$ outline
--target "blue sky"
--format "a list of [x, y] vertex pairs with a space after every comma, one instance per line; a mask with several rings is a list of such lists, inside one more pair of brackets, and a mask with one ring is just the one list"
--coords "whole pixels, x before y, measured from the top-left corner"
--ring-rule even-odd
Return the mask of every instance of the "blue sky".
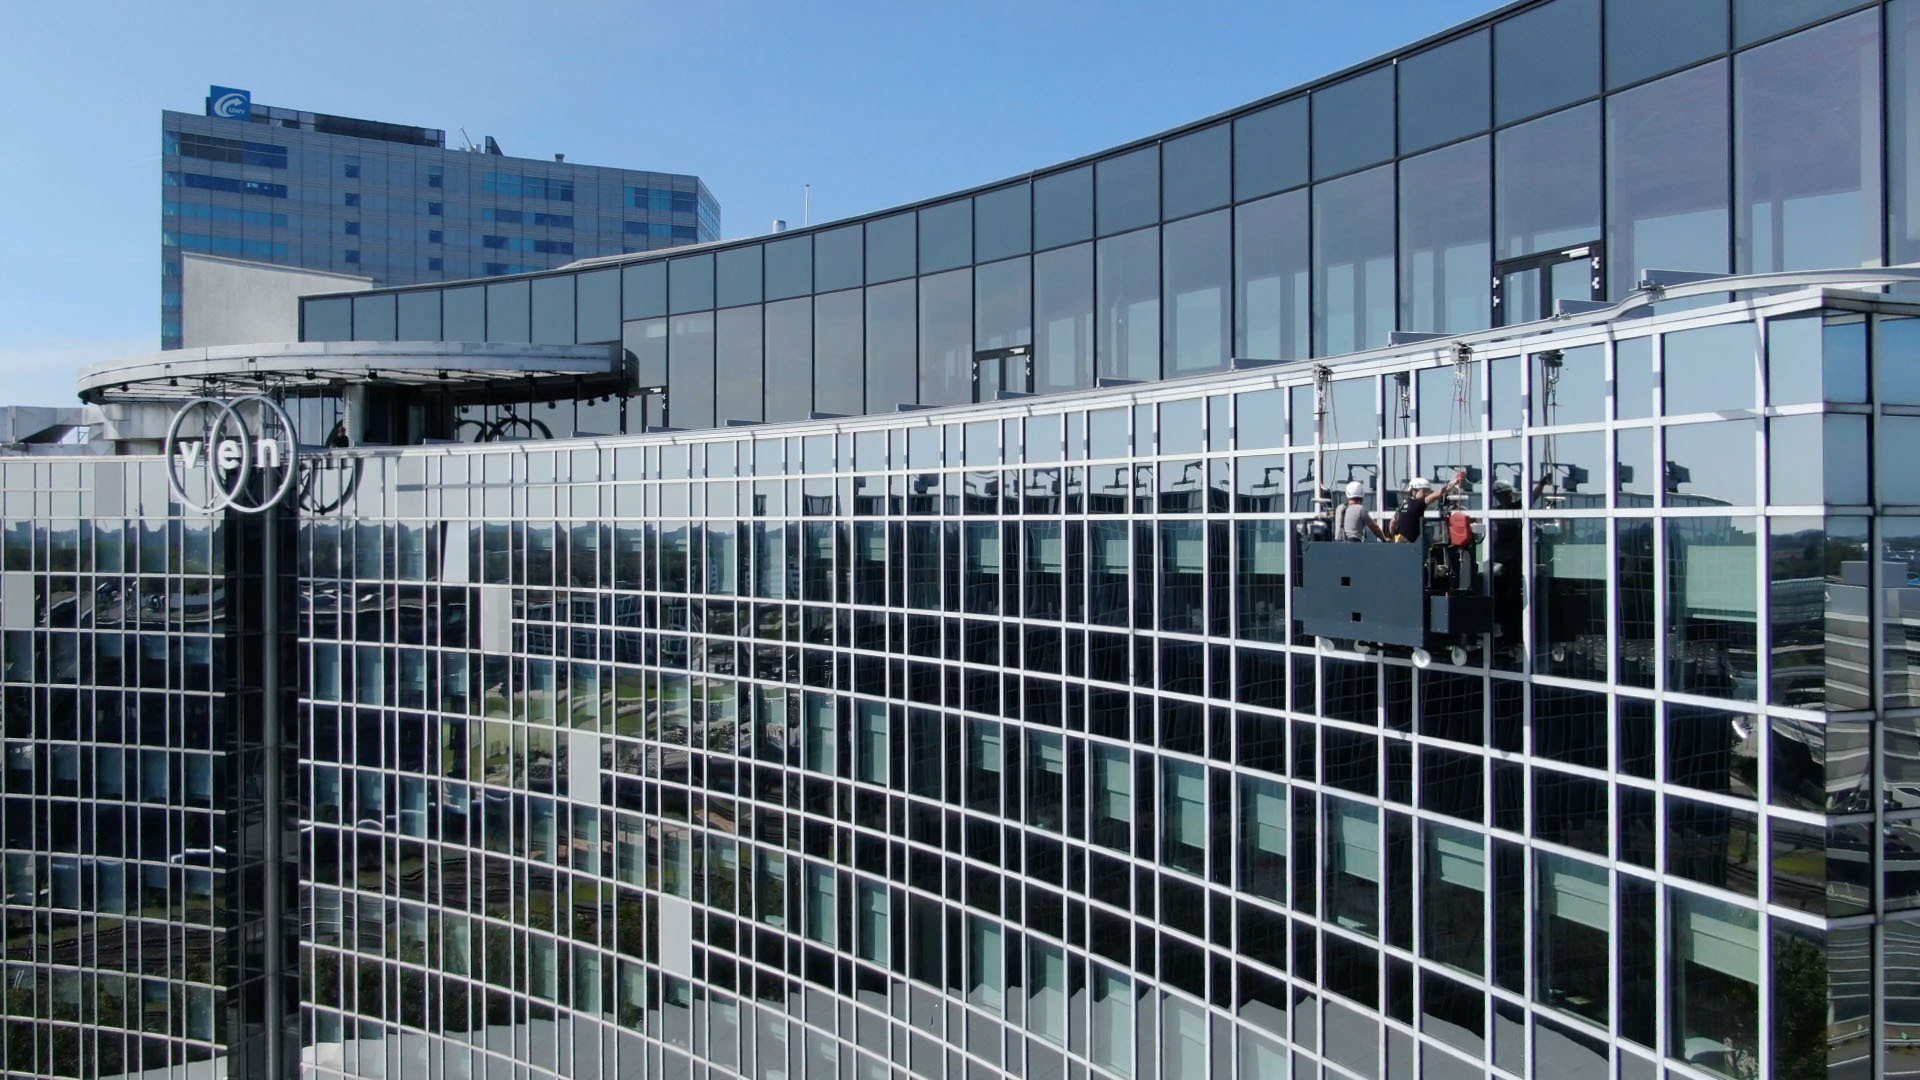
[[1231, 5], [1035, 0], [965, 5], [861, 2], [802, 5], [724, 0], [543, 5], [482, 0], [462, 4], [353, 1], [310, 5], [18, 3], [0, 22], [0, 204], [11, 211], [0, 248], [0, 405], [70, 402], [73, 374], [86, 363], [158, 349], [159, 111], [199, 111], [209, 83], [248, 88], [262, 103], [494, 135], [509, 154], [700, 174], [722, 204], [727, 239], [763, 233], [776, 216], [800, 223], [803, 185], [812, 184], [812, 221], [832, 220], [1031, 171], [1261, 98], [1439, 31], [1496, 6], [1494, 0], [1359, 0], [1343, 5], [1297, 2]]

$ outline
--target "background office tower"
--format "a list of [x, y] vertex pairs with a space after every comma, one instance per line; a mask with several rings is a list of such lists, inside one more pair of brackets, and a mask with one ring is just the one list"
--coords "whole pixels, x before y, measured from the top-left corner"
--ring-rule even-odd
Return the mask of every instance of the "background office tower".
[[[1920, 728], [1910, 601], [1920, 577], [1920, 318], [1914, 262], [1920, 3], [1546, 1], [1520, 4], [1320, 82], [1068, 165], [795, 233], [502, 278], [309, 297], [289, 348], [178, 353], [189, 388], [141, 360], [84, 375], [86, 399], [280, 392], [314, 444], [339, 422], [367, 445], [318, 451], [277, 520], [190, 516], [169, 498], [159, 458], [0, 459], [4, 1067], [10, 1076], [267, 1071], [272, 1034], [318, 1076], [1316, 1077], [1914, 1077], [1920, 954]], [[1355, 482], [1383, 517], [1415, 478], [1464, 474], [1496, 629], [1425, 650], [1308, 630], [1321, 493]], [[252, 889], [279, 843], [288, 908], [261, 908]], [[269, 772], [271, 736], [282, 745], [283, 799], [248, 786]], [[255, 669], [273, 655], [293, 674], [266, 700]]]
[[472, 149], [448, 148], [446, 131], [254, 104], [247, 91], [213, 86], [203, 115], [166, 111], [162, 115], [162, 348], [178, 348], [183, 343], [183, 309], [198, 302], [182, 290], [184, 252], [367, 277], [379, 286], [503, 275], [550, 268], [588, 257], [640, 252], [719, 239], [721, 207], [697, 176], [569, 163], [558, 153], [550, 160], [506, 156], [490, 135]]

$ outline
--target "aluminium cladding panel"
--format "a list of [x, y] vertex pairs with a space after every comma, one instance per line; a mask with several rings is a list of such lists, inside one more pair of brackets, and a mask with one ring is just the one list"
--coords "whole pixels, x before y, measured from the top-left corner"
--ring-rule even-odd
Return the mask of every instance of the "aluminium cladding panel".
[[1321, 637], [1417, 647], [1425, 642], [1427, 605], [1424, 579], [1426, 544], [1323, 542], [1302, 543], [1302, 583], [1294, 588], [1294, 614], [1307, 633]]

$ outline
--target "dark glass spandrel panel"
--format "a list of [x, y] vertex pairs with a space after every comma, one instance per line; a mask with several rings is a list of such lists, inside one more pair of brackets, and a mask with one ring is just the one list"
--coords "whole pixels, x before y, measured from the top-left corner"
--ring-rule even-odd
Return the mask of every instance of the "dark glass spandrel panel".
[[1608, 0], [1606, 13], [1605, 48], [1607, 86], [1612, 89], [1673, 70], [1727, 49], [1727, 13], [1725, 0]]
[[1234, 121], [1234, 192], [1236, 200], [1246, 200], [1300, 185], [1308, 182], [1308, 98], [1296, 98], [1241, 117]]
[[974, 257], [982, 263], [1014, 255], [1027, 253], [1031, 247], [1032, 190], [1028, 184], [1020, 184], [977, 195], [973, 201]]
[[735, 420], [758, 421], [762, 419], [762, 311], [758, 304], [720, 310], [716, 315], [715, 360], [715, 422], [718, 427]]
[[919, 402], [932, 405], [962, 404], [972, 400], [972, 270], [960, 269], [920, 279]]
[[1615, 601], [1617, 638], [1616, 665], [1617, 679], [1623, 686], [1653, 687], [1656, 670], [1654, 652], [1657, 625], [1655, 617], [1656, 589], [1655, 522], [1650, 519], [1622, 519], [1615, 522], [1615, 562], [1617, 567]]
[[1920, 260], [1920, 1], [1897, 0], [1887, 6], [1886, 108], [1887, 112], [1886, 150], [1889, 189], [1888, 222], [1890, 263], [1904, 263]]
[[672, 426], [685, 429], [712, 428], [715, 424], [715, 320], [711, 311], [672, 317], [669, 326], [667, 420]]
[[762, 298], [762, 248], [758, 245], [725, 250], [715, 253], [716, 266], [715, 301], [718, 307], [727, 307], [760, 302]]
[[675, 315], [709, 309], [714, 306], [714, 256], [709, 254], [669, 260], [669, 293], [670, 313]]
[[1490, 321], [1491, 289], [1491, 209], [1488, 196], [1490, 167], [1488, 141], [1482, 137], [1400, 161], [1400, 237], [1401, 313], [1398, 325], [1413, 331], [1453, 333], [1486, 328]]
[[387, 341], [396, 340], [396, 306], [394, 293], [353, 297], [353, 340], [366, 341]]
[[572, 344], [575, 321], [575, 281], [572, 275], [551, 276], [532, 280], [532, 340], [534, 344]]
[[1735, 48], [1800, 27], [1860, 5], [1860, 0], [1733, 0], [1733, 21]]
[[810, 415], [813, 390], [813, 300], [806, 296], [766, 304], [765, 309], [765, 414], [767, 421], [805, 420]]
[[864, 235], [862, 226], [857, 224], [818, 233], [813, 236], [814, 262], [814, 290], [820, 293], [830, 292], [861, 285], [864, 281]]
[[1394, 169], [1382, 167], [1317, 186], [1313, 189], [1314, 239], [1314, 355], [1335, 355], [1384, 345], [1396, 319]]
[[852, 289], [815, 296], [814, 304], [814, 410], [839, 415], [857, 415], [864, 412], [864, 299], [862, 290]]
[[1040, 250], [1089, 239], [1092, 235], [1093, 219], [1092, 184], [1094, 171], [1090, 165], [1040, 178], [1033, 182], [1033, 249]]
[[1506, 124], [1595, 95], [1600, 90], [1600, 0], [1556, 0], [1495, 24], [1494, 31], [1495, 124]]
[[1096, 340], [1096, 372], [1102, 377], [1148, 380], [1160, 377], [1160, 313], [1159, 230], [1149, 228], [1099, 241], [1097, 256], [1098, 328]]
[[1755, 645], [1755, 579], [1758, 548], [1754, 519], [1747, 517], [1686, 517], [1666, 521], [1667, 688], [1674, 691], [1750, 701], [1758, 695], [1753, 660]]
[[[418, 290], [397, 294], [397, 341], [442, 341], [441, 316], [441, 290]], [[616, 283], [613, 338], [618, 338], [617, 279], [618, 271], [613, 271]]]
[[577, 298], [575, 340], [581, 343], [611, 342], [620, 339], [621, 313], [621, 269], [614, 268], [580, 274], [575, 277]]
[[1315, 91], [1312, 95], [1312, 126], [1313, 176], [1318, 179], [1334, 176], [1393, 157], [1395, 142], [1395, 91], [1394, 70], [1390, 65]]
[[1230, 212], [1220, 211], [1171, 223], [1163, 228], [1165, 359], [1168, 378], [1226, 367], [1231, 336], [1231, 267]]
[[1747, 273], [1879, 264], [1881, 248], [1879, 42], [1878, 14], [1869, 10], [1736, 55], [1734, 81], [1736, 148], [1736, 272]]
[[1022, 257], [978, 266], [974, 271], [974, 348], [979, 351], [1033, 343], [1031, 259]]
[[905, 281], [869, 288], [866, 297], [866, 398], [870, 412], [891, 412], [899, 405], [917, 403], [915, 350], [916, 289], [913, 282]]
[[1488, 129], [1490, 122], [1491, 69], [1490, 32], [1483, 30], [1401, 60], [1398, 65], [1399, 150], [1404, 155]]
[[1108, 236], [1158, 221], [1160, 176], [1159, 147], [1152, 146], [1097, 162], [1095, 171], [1096, 219], [1099, 235]]
[[1094, 285], [1092, 244], [1082, 244], [1038, 253], [1033, 258], [1035, 376], [1037, 393], [1089, 387], [1093, 384], [1094, 361], [1093, 352]]
[[965, 199], [919, 210], [919, 269], [921, 273], [933, 273], [964, 265], [972, 261], [973, 203]]
[[1236, 326], [1234, 356], [1263, 359], [1300, 359], [1309, 355], [1311, 326], [1309, 301], [1310, 253], [1308, 244], [1309, 192], [1303, 189], [1244, 204], [1235, 209]]
[[1729, 159], [1727, 63], [1720, 60], [1614, 95], [1607, 104], [1608, 199], [1609, 219], [1607, 254], [1611, 296], [1624, 296], [1635, 287], [1646, 269], [1728, 272], [1730, 224], [1727, 198]]
[[530, 341], [530, 288], [526, 280], [490, 284], [486, 286], [487, 332], [486, 341], [491, 342], [525, 343]]
[[624, 319], [651, 318], [666, 315], [667, 274], [665, 260], [626, 265], [622, 270], [622, 311]]
[[1756, 329], [1751, 323], [1736, 323], [1668, 333], [1663, 338], [1663, 377], [1666, 415], [1672, 416], [1703, 412], [1754, 408], [1756, 401], [1755, 379], [1758, 345]]
[[485, 286], [475, 286], [446, 289], [443, 295], [443, 341], [481, 342], [486, 340], [486, 305]]
[[[352, 315], [352, 298], [335, 298], [303, 301], [303, 340], [312, 342], [353, 340]], [[462, 340], [481, 340], [477, 337]]]
[[1166, 142], [1162, 148], [1163, 217], [1171, 219], [1225, 205], [1231, 198], [1232, 128], [1223, 123]]
[[1495, 212], [1496, 258], [1503, 259], [1540, 253], [1597, 239], [1601, 232], [1600, 107], [1595, 103], [1558, 113], [1495, 134]]
[[764, 288], [766, 299], [770, 301], [806, 295], [813, 291], [813, 238], [810, 234], [769, 242], [764, 247]]
[[865, 227], [866, 281], [870, 284], [895, 280], [914, 275], [916, 265], [916, 219], [914, 213], [908, 212], [868, 222]]

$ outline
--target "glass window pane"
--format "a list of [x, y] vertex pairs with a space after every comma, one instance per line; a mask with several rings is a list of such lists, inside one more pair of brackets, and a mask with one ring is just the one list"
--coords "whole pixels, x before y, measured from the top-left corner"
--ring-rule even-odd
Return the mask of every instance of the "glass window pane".
[[755, 245], [716, 252], [716, 274], [715, 297], [716, 306], [726, 307], [759, 302], [762, 298], [762, 247]]
[[1733, 0], [1734, 39], [1736, 48], [1798, 27], [1858, 5], [1858, 0]]
[[1228, 362], [1231, 334], [1229, 290], [1231, 274], [1230, 213], [1222, 210], [1164, 226], [1164, 272], [1166, 373], [1169, 377], [1224, 368]]
[[670, 321], [668, 364], [668, 422], [675, 427], [693, 429], [715, 427], [714, 384], [714, 317], [711, 312], [674, 316]]
[[1866, 417], [1852, 415], [1775, 417], [1769, 420], [1769, 501], [1778, 505], [1859, 505], [1867, 502]]
[[1753, 1061], [1757, 1053], [1759, 953], [1756, 913], [1733, 904], [1669, 888], [1669, 1044], [1677, 1058], [1729, 1076], [1739, 1075], [1737, 1061]]
[[490, 284], [486, 286], [487, 332], [486, 341], [491, 342], [526, 343], [530, 341], [530, 288], [526, 280]]
[[814, 408], [819, 411], [839, 415], [858, 415], [864, 411], [864, 297], [861, 289], [817, 295], [814, 299]]
[[972, 400], [972, 270], [961, 269], [922, 278], [920, 282], [919, 401], [930, 405], [960, 404]]
[[807, 419], [810, 412], [813, 388], [813, 351], [812, 300], [806, 296], [768, 304], [765, 308], [765, 414], [768, 421]]
[[1324, 803], [1327, 820], [1325, 846], [1326, 916], [1344, 928], [1370, 935], [1378, 933], [1378, 905], [1381, 876], [1381, 841], [1378, 808], [1328, 797]]
[[1394, 169], [1382, 167], [1314, 187], [1314, 355], [1335, 355], [1384, 345], [1395, 321]]
[[1600, 16], [1598, 0], [1555, 0], [1494, 25], [1495, 123], [1505, 124], [1594, 95], [1599, 91]]
[[1098, 247], [1098, 295], [1100, 318], [1097, 342], [1097, 373], [1103, 377], [1150, 380], [1160, 376], [1159, 230], [1151, 228], [1101, 240]]
[[914, 281], [905, 281], [867, 289], [866, 301], [866, 400], [871, 411], [892, 411], [898, 404], [911, 404], [917, 401], [915, 353], [915, 319], [916, 293]]
[[1092, 234], [1093, 213], [1092, 198], [1092, 167], [1084, 167], [1043, 177], [1033, 183], [1033, 242], [1035, 251], [1088, 239]]
[[396, 312], [395, 297], [392, 293], [353, 297], [353, 339], [363, 341], [387, 341], [396, 340]]
[[[399, 293], [397, 297], [397, 339], [404, 341], [442, 341], [441, 312], [441, 290], [418, 290]], [[616, 290], [614, 318], [614, 338], [618, 338], [618, 315]], [[617, 281], [618, 270], [611, 272]], [[584, 338], [580, 340], [599, 340]]]
[[1286, 903], [1289, 813], [1285, 786], [1277, 782], [1242, 774], [1240, 781], [1240, 887], [1242, 891], [1281, 903]]
[[1205, 874], [1207, 839], [1211, 824], [1207, 820], [1205, 771], [1201, 765], [1162, 758], [1162, 777], [1161, 855], [1163, 863], [1196, 876]]
[[1540, 852], [1535, 855], [1537, 902], [1535, 955], [1536, 962], [1535, 999], [1604, 1026], [1608, 1021], [1609, 1004], [1611, 891], [1607, 869], [1566, 856]]
[[1163, 216], [1170, 219], [1224, 205], [1231, 199], [1231, 127], [1226, 124], [1219, 124], [1194, 133], [1170, 140], [1163, 147]]
[[1032, 343], [1031, 290], [1030, 258], [1021, 257], [978, 266], [974, 272], [974, 348], [978, 350], [994, 349]]
[[662, 260], [628, 265], [622, 268], [622, 285], [623, 295], [622, 310], [624, 319], [649, 318], [666, 315], [666, 263]]
[[1676, 425], [1666, 429], [1667, 504], [1673, 506], [1750, 505], [1755, 501], [1754, 454], [1752, 439], [1757, 425], [1751, 421], [1726, 421], [1713, 423]]
[[1448, 826], [1429, 824], [1423, 826], [1421, 885], [1422, 922], [1421, 953], [1428, 958], [1478, 976], [1485, 970], [1484, 915], [1487, 888], [1484, 843], [1479, 833]]
[[1878, 264], [1880, 251], [1880, 149], [1879, 40], [1877, 14], [1870, 10], [1740, 54], [1735, 59], [1736, 200], [1737, 272], [1745, 273]]
[[576, 340], [581, 343], [611, 342], [620, 339], [621, 313], [621, 271], [618, 267], [576, 275], [575, 279], [577, 294]]
[[1300, 190], [1241, 205], [1235, 212], [1235, 242], [1237, 290], [1235, 356], [1263, 359], [1302, 359], [1310, 354], [1308, 211], [1309, 192]]
[[[1696, 68], [1613, 96], [1607, 109], [1609, 295], [1620, 297], [1632, 291], [1648, 268], [1726, 273], [1729, 265], [1727, 66], [1723, 60]], [[1662, 5], [1679, 11], [1687, 5]]]
[[1666, 414], [1670, 416], [1751, 408], [1756, 405], [1755, 380], [1757, 337], [1753, 324], [1737, 323], [1669, 333], [1663, 337], [1663, 377]]
[[709, 309], [714, 306], [714, 258], [711, 253], [668, 261], [670, 314], [680, 314]]
[[1499, 260], [1534, 254], [1597, 239], [1600, 234], [1600, 161], [1599, 105], [1589, 104], [1496, 133], [1495, 149], [1495, 221]]
[[916, 218], [914, 213], [906, 212], [866, 223], [866, 281], [870, 284], [912, 276], [915, 272]]
[[1401, 314], [1399, 325], [1412, 331], [1455, 333], [1485, 328], [1490, 323], [1491, 267], [1488, 142], [1482, 137], [1400, 162]]
[[1678, 68], [1727, 49], [1727, 14], [1724, 0], [1695, 0], [1685, 3], [1674, 3], [1669, 0], [1607, 0], [1605, 45], [1607, 84], [1612, 89]]
[[575, 280], [573, 274], [533, 279], [532, 284], [532, 340], [534, 344], [574, 344], [575, 308]]
[[1024, 183], [975, 196], [973, 209], [974, 229], [974, 257], [981, 262], [996, 260], [1011, 255], [1028, 253], [1031, 245], [1031, 188]]
[[1488, 129], [1490, 120], [1491, 66], [1489, 33], [1484, 30], [1401, 60], [1398, 65], [1399, 134], [1401, 154], [1410, 153]]
[[[331, 299], [303, 301], [303, 340], [313, 342], [351, 340], [353, 334], [352, 323], [352, 298]], [[451, 340], [482, 340], [479, 336]]]
[[770, 242], [764, 246], [764, 275], [766, 300], [776, 300], [805, 295], [812, 291], [813, 255], [813, 236], [799, 236]]
[[[1771, 684], [1768, 698], [1772, 703], [1804, 708], [1870, 708], [1872, 699], [1861, 668], [1870, 647], [1857, 613], [1866, 594], [1863, 571], [1869, 547], [1866, 518], [1776, 517], [1770, 519], [1769, 558]], [[1816, 729], [1800, 720], [1774, 720], [1773, 793], [1774, 804], [1826, 811], [1829, 791], [1840, 804], [1854, 795], [1847, 790], [1841, 726], [1831, 725]]]
[[1095, 190], [1097, 201], [1097, 223], [1100, 235], [1107, 236], [1153, 223], [1159, 218], [1159, 147], [1154, 146], [1098, 161], [1096, 165]]
[[1667, 557], [1668, 689], [1751, 701], [1756, 695], [1753, 666], [1757, 537], [1752, 517], [1689, 517], [1666, 521]]
[[485, 342], [486, 312], [485, 286], [475, 286], [447, 289], [443, 294], [443, 331], [445, 341]]
[[829, 292], [860, 285], [864, 282], [863, 263], [864, 235], [861, 225], [852, 225], [815, 234], [813, 238], [814, 258], [814, 289], [818, 292]]
[[723, 426], [732, 420], [757, 421], [762, 419], [761, 398], [762, 326], [760, 305], [722, 309], [716, 316], [715, 366], [716, 426]]
[[1886, 7], [1888, 23], [1886, 108], [1889, 197], [1888, 216], [1890, 262], [1903, 263], [1920, 260], [1920, 3], [1903, 0]]
[[1333, 176], [1391, 158], [1394, 153], [1395, 123], [1395, 93], [1394, 70], [1390, 65], [1318, 90], [1312, 94], [1313, 172], [1315, 179]]
[[972, 261], [972, 203], [966, 199], [919, 210], [919, 268], [921, 273], [932, 273], [964, 265]]
[[1082, 244], [1043, 252], [1034, 256], [1034, 279], [1035, 381], [1037, 393], [1089, 387], [1093, 385], [1093, 287], [1092, 244]]
[[1308, 181], [1307, 98], [1297, 98], [1236, 119], [1233, 123], [1235, 155], [1234, 168], [1236, 199], [1244, 200], [1304, 184]]

